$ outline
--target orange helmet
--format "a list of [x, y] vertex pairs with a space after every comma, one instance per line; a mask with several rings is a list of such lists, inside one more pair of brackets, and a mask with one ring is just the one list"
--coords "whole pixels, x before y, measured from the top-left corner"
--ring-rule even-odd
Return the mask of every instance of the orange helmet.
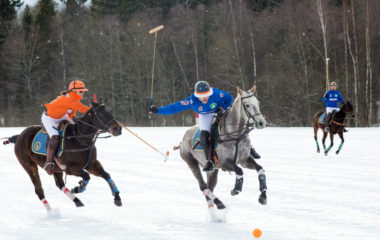
[[83, 91], [87, 91], [89, 90], [85, 88], [85, 84], [82, 81], [78, 80], [75, 80], [71, 81], [71, 82], [69, 86], [69, 91], [77, 91], [75, 90]]

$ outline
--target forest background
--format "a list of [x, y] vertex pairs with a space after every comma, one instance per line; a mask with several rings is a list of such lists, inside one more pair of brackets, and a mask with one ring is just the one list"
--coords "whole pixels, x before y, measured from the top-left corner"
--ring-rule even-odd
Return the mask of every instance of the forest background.
[[380, 0], [374, 0], [91, 0], [61, 0], [59, 5], [52, 0], [40, 0], [32, 7], [19, 0], [0, 0], [0, 126], [24, 126], [40, 123], [43, 104], [52, 100], [74, 79], [84, 80], [89, 90], [86, 99], [94, 94], [111, 109], [118, 120], [129, 125], [148, 126], [182, 126], [194, 124], [194, 112], [188, 111], [171, 116], [155, 116], [149, 120], [147, 109], [147, 98], [151, 97], [154, 36], [147, 32], [158, 25], [165, 25], [164, 29], [158, 32], [154, 78], [153, 99], [155, 105], [160, 106], [184, 99], [192, 93], [194, 84], [200, 80], [208, 81], [211, 86], [227, 91], [236, 97], [236, 86], [247, 89], [256, 84], [262, 111], [270, 126], [310, 126], [313, 113], [325, 109], [321, 99], [326, 90], [326, 80], [337, 82], [345, 100], [351, 100], [357, 113], [356, 121], [350, 121], [351, 126], [372, 126], [379, 123], [380, 101], [380, 13]]

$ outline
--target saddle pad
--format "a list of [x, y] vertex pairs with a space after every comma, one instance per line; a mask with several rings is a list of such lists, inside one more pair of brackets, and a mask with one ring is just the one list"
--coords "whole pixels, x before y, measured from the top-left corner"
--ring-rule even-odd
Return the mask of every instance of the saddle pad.
[[324, 122], [326, 115], [326, 113], [324, 113], [319, 117], [318, 121], [319, 123], [323, 124], [326, 122]]
[[[203, 151], [203, 149], [201, 145], [199, 144], [200, 142], [200, 130], [199, 127], [195, 134], [192, 140], [192, 148], [197, 151]], [[214, 150], [218, 149], [218, 148], [220, 144], [221, 143], [217, 142], [216, 143], [214, 147]], [[220, 131], [219, 127], [218, 129], [217, 136], [219, 136]]]
[[[32, 143], [32, 152], [38, 154], [47, 156], [47, 152], [46, 143], [48, 138], [48, 134], [42, 130], [40, 130], [35, 136]], [[61, 135], [61, 141], [60, 146], [56, 154], [57, 157], [60, 157], [62, 155], [64, 147], [64, 137], [66, 130], [67, 124], [66, 124], [63, 129], [60, 135]]]

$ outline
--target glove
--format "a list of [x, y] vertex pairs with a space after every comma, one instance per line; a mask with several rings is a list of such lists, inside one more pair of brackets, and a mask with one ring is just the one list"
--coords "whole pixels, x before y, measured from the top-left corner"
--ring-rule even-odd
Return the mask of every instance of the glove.
[[158, 112], [158, 108], [154, 105], [150, 105], [152, 106], [149, 106], [149, 112], [153, 113], [157, 113]]
[[221, 107], [217, 109], [214, 115], [216, 119], [219, 119], [217, 120], [221, 119], [222, 115], [223, 117], [224, 112], [223, 107], [222, 109]]

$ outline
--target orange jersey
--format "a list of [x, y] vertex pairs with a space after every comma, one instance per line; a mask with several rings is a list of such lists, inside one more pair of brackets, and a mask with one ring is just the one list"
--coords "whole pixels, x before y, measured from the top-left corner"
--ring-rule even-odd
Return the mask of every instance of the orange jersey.
[[47, 115], [52, 118], [57, 119], [59, 119], [62, 118], [67, 112], [71, 120], [75, 115], [77, 110], [78, 111], [82, 113], [86, 113], [90, 108], [81, 103], [80, 101], [82, 97], [73, 92], [70, 92], [64, 95], [60, 96], [59, 95], [56, 99], [49, 103], [45, 104], [45, 105], [47, 109]]

